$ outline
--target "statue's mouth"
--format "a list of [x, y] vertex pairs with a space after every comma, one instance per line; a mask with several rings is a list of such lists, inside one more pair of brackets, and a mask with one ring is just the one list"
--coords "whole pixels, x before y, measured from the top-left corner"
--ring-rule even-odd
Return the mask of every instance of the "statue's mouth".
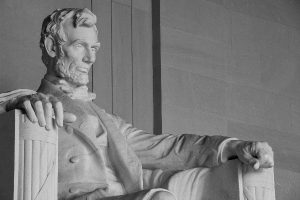
[[80, 68], [77, 68], [78, 71], [82, 73], [88, 74], [89, 70], [88, 68], [78, 67]]

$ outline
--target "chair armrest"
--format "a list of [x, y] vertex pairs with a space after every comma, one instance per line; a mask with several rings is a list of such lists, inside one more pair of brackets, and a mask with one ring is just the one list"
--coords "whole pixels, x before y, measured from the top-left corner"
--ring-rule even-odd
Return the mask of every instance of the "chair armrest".
[[0, 184], [0, 199], [21, 199], [25, 200], [38, 199], [53, 200], [57, 198], [58, 150], [58, 130], [53, 120], [53, 130], [48, 131], [44, 128], [39, 126], [38, 123], [33, 123], [19, 110], [15, 110], [0, 115], [0, 150], [2, 158], [0, 165], [0, 178], [6, 181]]

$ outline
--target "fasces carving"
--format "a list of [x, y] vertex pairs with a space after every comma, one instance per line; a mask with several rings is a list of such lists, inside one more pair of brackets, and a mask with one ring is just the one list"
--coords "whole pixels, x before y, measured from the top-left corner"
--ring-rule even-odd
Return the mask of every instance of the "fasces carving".
[[57, 188], [57, 178], [58, 170], [57, 149], [58, 139], [57, 128], [55, 127], [50, 131], [48, 131], [44, 128], [40, 127], [37, 123], [33, 123], [23, 114], [17, 111], [15, 113], [16, 127], [17, 125], [16, 134], [19, 134], [19, 152], [18, 159], [19, 157], [18, 173], [14, 176], [18, 176], [17, 187], [17, 192], [18, 200], [56, 200]]

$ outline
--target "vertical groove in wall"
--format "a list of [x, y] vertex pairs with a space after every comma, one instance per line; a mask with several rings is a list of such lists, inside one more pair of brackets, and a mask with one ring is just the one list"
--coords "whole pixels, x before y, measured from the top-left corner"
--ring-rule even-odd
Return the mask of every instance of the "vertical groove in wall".
[[[91, 70], [92, 76], [91, 85], [92, 89], [91, 89], [93, 93], [94, 91], [94, 66], [93, 64]], [[93, 0], [90, 0], [90, 8], [93, 13]]]
[[113, 5], [112, 0], [110, 0], [111, 6], [110, 4], [111, 13], [110, 11], [111, 15], [111, 24], [110, 22], [111, 28], [110, 26], [111, 30], [111, 41], [110, 39], [111, 50], [110, 54], [111, 58], [111, 89], [112, 87], [111, 93], [112, 97], [111, 101], [112, 99], [112, 103], [111, 106], [112, 104], [111, 110], [113, 114], [114, 112], [114, 87], [113, 66], [113, 52], [112, 47], [113, 49], [112, 42], [113, 38], [112, 36], [113, 27], [112, 23], [113, 25], [113, 7], [112, 9]]
[[153, 126], [154, 133], [159, 134], [163, 133], [162, 132], [162, 112], [161, 85], [161, 50], [160, 43], [161, 45], [160, 38], [160, 0], [153, 0], [151, 1], [152, 5], [152, 9], [151, 7], [152, 13], [152, 43], [153, 71], [153, 110], [154, 108], [153, 118], [154, 128]]
[[134, 125], [134, 121], [133, 118], [134, 120], [133, 114], [134, 116], [134, 108], [133, 110], [134, 106], [133, 104], [134, 98], [134, 91], [133, 82], [134, 76], [133, 69], [134, 71], [133, 62], [134, 64], [133, 59], [133, 0], [131, 0], [131, 12], [130, 21], [131, 27], [130, 32], [131, 30], [130, 34], [131, 44], [131, 81], [132, 79], [131, 84], [131, 96], [132, 94], [131, 99], [132, 104], [131, 107], [131, 119], [132, 125]]

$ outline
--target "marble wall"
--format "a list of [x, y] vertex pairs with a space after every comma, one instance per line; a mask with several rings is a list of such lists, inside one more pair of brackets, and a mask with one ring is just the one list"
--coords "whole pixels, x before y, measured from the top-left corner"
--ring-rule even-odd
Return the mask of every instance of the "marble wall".
[[162, 105], [163, 131], [174, 133], [189, 133], [213, 135], [218, 134], [246, 139], [267, 141], [274, 147], [276, 164], [275, 173], [277, 199], [293, 200], [300, 195], [298, 188], [300, 184], [300, 26], [300, 2], [296, 0], [191, 0], [184, 1], [175, 0], [163, 0], [161, 4], [162, 99]]

